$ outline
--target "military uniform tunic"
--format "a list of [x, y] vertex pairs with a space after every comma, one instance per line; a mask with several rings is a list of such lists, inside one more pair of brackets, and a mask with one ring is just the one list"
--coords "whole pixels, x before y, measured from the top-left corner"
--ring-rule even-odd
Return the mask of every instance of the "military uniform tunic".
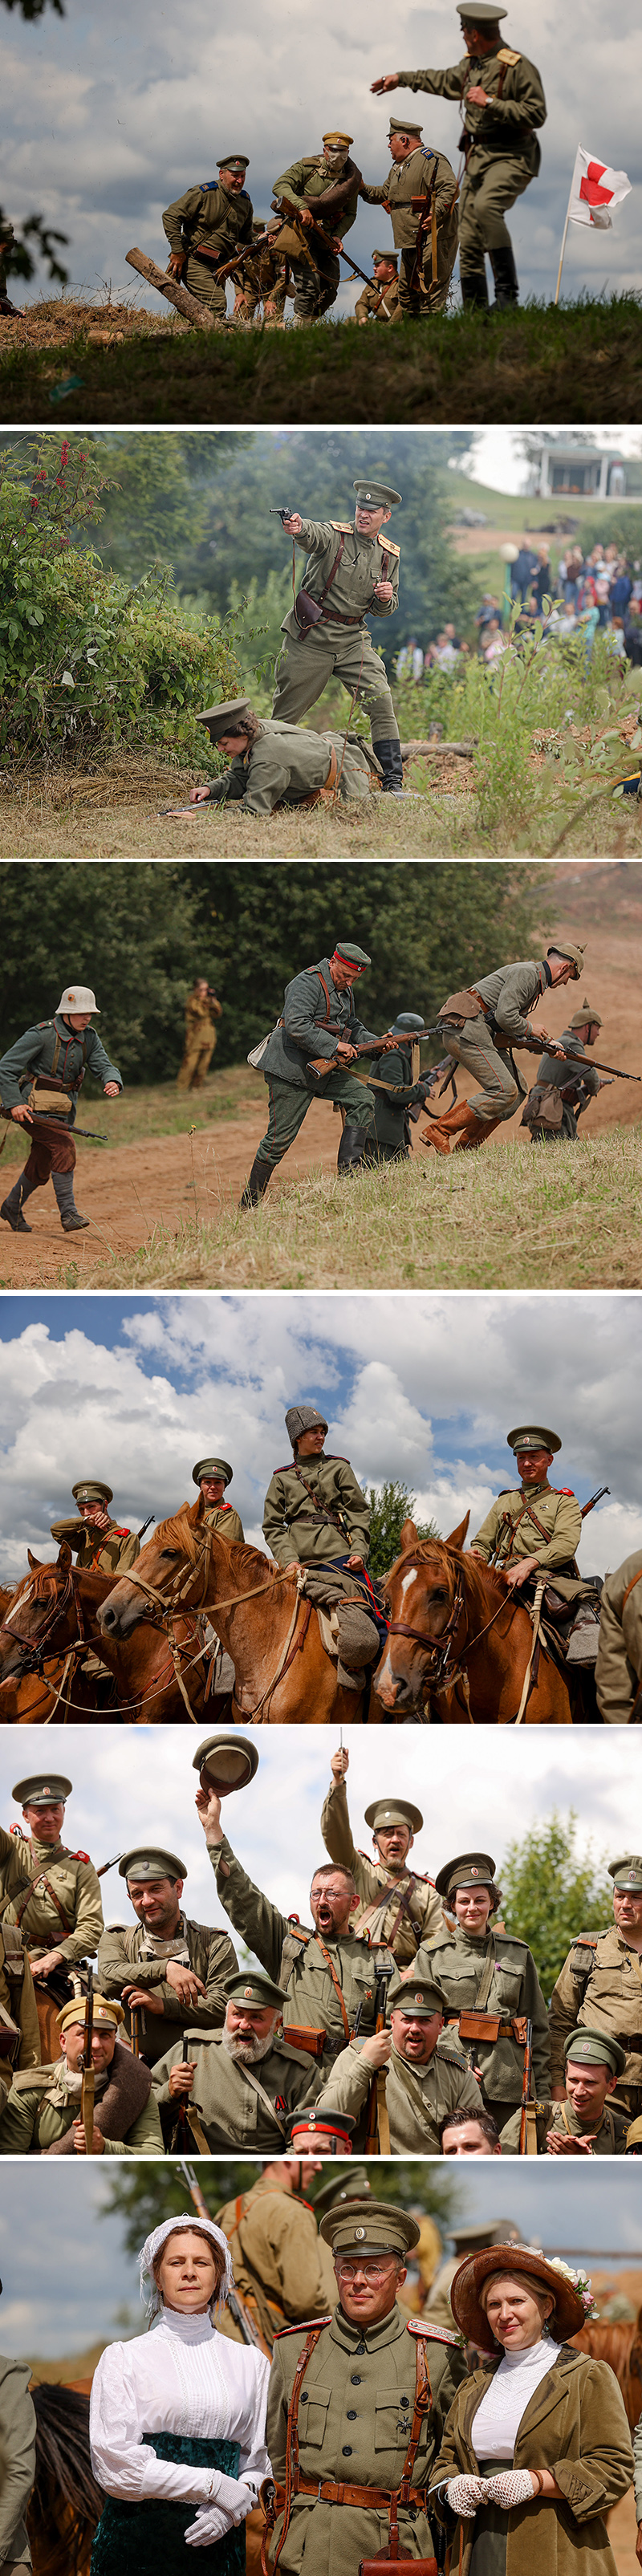
[[[624, 2155], [629, 2115], [613, 2109], [611, 2095], [605, 2103], [603, 2114], [595, 2132], [591, 2134], [587, 2120], [577, 2113], [570, 2101], [561, 2102], [550, 2098], [530, 2105], [530, 2110], [535, 2112], [538, 2156], [547, 2154], [547, 2134], [551, 2131], [573, 2137], [591, 2135], [591, 2154], [601, 2156]], [[501, 2149], [502, 2155], [518, 2155], [520, 2150], [521, 2113], [517, 2111], [509, 2120], [502, 2131]]]
[[[17, 2066], [22, 2070], [40, 2064], [41, 2052], [37, 2006], [30, 1963], [20, 1935], [14, 1926], [5, 1919], [0, 1931], [0, 2004], [3, 2010], [20, 2029], [21, 2036], [16, 2059]], [[11, 2085], [13, 2065], [6, 2052], [0, 2019], [0, 2084]]]
[[[398, 728], [383, 660], [373, 647], [364, 618], [390, 619], [398, 605], [399, 549], [391, 540], [387, 521], [374, 539], [357, 533], [354, 522], [318, 522], [303, 517], [301, 534], [294, 541], [307, 554], [302, 588], [319, 604], [343, 541], [339, 564], [323, 603], [320, 621], [303, 629], [292, 605], [283, 622], [284, 643], [275, 666], [274, 718], [296, 724], [322, 695], [334, 673], [351, 696], [362, 699], [370, 715], [374, 748], [380, 739], [398, 738]], [[374, 597], [375, 585], [384, 579], [392, 584], [393, 599], [386, 602]]]
[[[160, 1995], [163, 2005], [162, 2015], [149, 2011], [145, 2016], [146, 2026], [141, 2038], [141, 2052], [150, 2066], [156, 2064], [185, 2029], [201, 2025], [205, 2030], [222, 2026], [227, 2006], [226, 1979], [237, 1973], [238, 1963], [231, 1940], [221, 1931], [190, 1921], [181, 1910], [178, 1932], [169, 1944], [156, 1942], [142, 1924], [110, 1924], [99, 1943], [97, 1972], [101, 1993], [122, 1999], [124, 1987], [134, 1984]], [[165, 1978], [164, 1969], [168, 1959], [184, 1960], [204, 1983], [205, 1991], [196, 2004], [182, 2004], [173, 1985]], [[131, 2033], [131, 2015], [125, 2004], [126, 2029]]]
[[[522, 1117], [522, 1124], [530, 1127], [532, 1133], [545, 1138], [561, 1133], [573, 1141], [577, 1135], [577, 1121], [589, 1105], [589, 1099], [599, 1093], [600, 1078], [576, 1032], [570, 1028], [563, 1031], [558, 1042], [568, 1056], [582, 1059], [582, 1065], [570, 1064], [566, 1076], [562, 1065], [545, 1051], [538, 1066], [536, 1079]], [[562, 1097], [572, 1086], [573, 1098]]]
[[185, 1004], [185, 1042], [183, 1059], [177, 1078], [178, 1087], [199, 1089], [204, 1082], [217, 1041], [216, 1021], [221, 1018], [221, 1004], [214, 994], [201, 995], [191, 992]]
[[[340, 279], [339, 260], [332, 247], [334, 240], [341, 240], [356, 220], [360, 190], [360, 174], [348, 159], [339, 171], [333, 173], [323, 154], [296, 160], [274, 184], [273, 194], [276, 200], [286, 196], [297, 210], [309, 209], [326, 239], [311, 230], [305, 232], [310, 261], [290, 249], [289, 255], [295, 289], [294, 306], [295, 321], [302, 323], [316, 319], [334, 304]], [[354, 184], [346, 186], [352, 176]]]
[[2, 2355], [0, 2359], [0, 2453], [3, 2465], [3, 2481], [0, 2493], [0, 2564], [8, 2576], [13, 2569], [30, 2568], [31, 2551], [24, 2517], [31, 2497], [36, 2471], [36, 2414], [29, 2388], [31, 2366]]
[[344, 734], [309, 730], [287, 722], [262, 721], [259, 734], [244, 753], [235, 755], [225, 775], [211, 782], [208, 792], [209, 801], [224, 804], [240, 801], [244, 811], [254, 814], [268, 814], [281, 804], [296, 805], [306, 801], [324, 787], [331, 771], [333, 750], [342, 772], [337, 792], [342, 803], [362, 799], [370, 793], [370, 770], [365, 752], [356, 739], [346, 744]]
[[[217, 279], [216, 268], [224, 265], [245, 244], [251, 244], [253, 207], [246, 189], [228, 194], [220, 184], [198, 185], [188, 190], [163, 213], [163, 226], [173, 254], [182, 255], [185, 248], [184, 229], [189, 247], [181, 281], [198, 302], [202, 300], [221, 322], [226, 318], [225, 284]], [[197, 255], [202, 250], [212, 255], [204, 260]]]
[[69, 1966], [95, 1953], [104, 1927], [100, 1885], [95, 1867], [86, 1855], [72, 1852], [59, 1839], [52, 1845], [0, 1827], [0, 1894], [9, 1900], [3, 1920], [18, 1927], [30, 1955], [35, 1959], [52, 1949], [59, 1951]]
[[[393, 163], [383, 187], [364, 186], [363, 195], [368, 203], [383, 203], [391, 218], [395, 250], [400, 250], [399, 301], [402, 312], [425, 315], [443, 310], [446, 303], [458, 245], [457, 180], [447, 156], [420, 145], [402, 163]], [[437, 280], [433, 283], [431, 220], [422, 236], [418, 263], [415, 255], [421, 214], [411, 201], [422, 195], [429, 209], [434, 189], [437, 224], [436, 251]]]
[[586, 2026], [617, 2038], [626, 2051], [627, 2063], [609, 2102], [628, 2111], [630, 2119], [642, 2114], [642, 1956], [627, 1943], [625, 1936], [614, 1924], [603, 1932], [579, 1934], [572, 1946], [554, 1988], [550, 2008], [551, 2074], [552, 2084], [565, 2084], [564, 2043], [575, 2028]]
[[355, 1848], [350, 1827], [346, 1785], [342, 1779], [331, 1786], [322, 1809], [321, 1829], [326, 1849], [333, 1861], [351, 1870], [358, 1891], [353, 1917], [353, 1929], [378, 1941], [384, 1941], [393, 1953], [399, 1969], [414, 1961], [418, 1948], [444, 1927], [441, 1901], [430, 1878], [415, 1874], [410, 1864], [397, 1874], [380, 1858], [374, 1860]]
[[[492, 2015], [502, 2014], [506, 2021], [525, 2015], [533, 2024], [532, 2066], [534, 2086], [543, 2094], [549, 2086], [550, 2064], [547, 2012], [534, 1961], [526, 1944], [513, 1936], [490, 1930], [483, 1939], [474, 1939], [458, 1924], [454, 1930], [445, 1929], [423, 1947], [417, 1962], [417, 1973], [434, 1977], [447, 1998], [447, 2007], [453, 2015], [478, 2009], [477, 1999], [491, 1955], [495, 1964], [483, 2007]], [[511, 2105], [521, 2100], [524, 2062], [523, 2044], [502, 2032], [496, 2040], [475, 2040], [470, 2043], [474, 2061], [481, 2069], [481, 2093], [486, 2106], [500, 2127]]]
[[629, 1723], [639, 1692], [642, 1675], [642, 1550], [632, 1552], [615, 1572], [607, 1575], [600, 1599], [600, 1634], [595, 1674], [598, 1706], [603, 1722], [612, 1725]]
[[[215, 2212], [216, 2221], [228, 2239], [232, 2256], [235, 2285], [242, 2300], [249, 2305], [271, 2352], [274, 2336], [285, 2323], [322, 2316], [336, 2299], [336, 2284], [331, 2251], [318, 2234], [314, 2213], [308, 2202], [291, 2193], [279, 2173], [260, 2174], [253, 2186]], [[242, 2340], [240, 2329], [226, 2308], [219, 2328], [234, 2340]]]
[[581, 1510], [575, 1495], [569, 1490], [552, 1490], [547, 1481], [540, 1485], [507, 1489], [499, 1495], [471, 1543], [485, 1559], [501, 1569], [532, 1556], [537, 1556], [538, 1568], [552, 1576], [555, 1589], [571, 1602], [584, 1590], [580, 1580], [569, 1573], [582, 1532]]
[[[535, 66], [524, 56], [505, 46], [480, 58], [466, 55], [456, 64], [445, 69], [399, 73], [399, 85], [462, 103], [466, 136], [466, 171], [460, 194], [460, 267], [462, 282], [483, 268], [484, 254], [512, 249], [504, 214], [538, 174], [542, 157], [535, 133], [546, 121], [546, 103], [540, 76]], [[468, 89], [480, 85], [488, 94], [489, 104], [483, 107], [468, 102]]]
[[[298, 2419], [300, 2472], [307, 2478], [389, 2490], [399, 2488], [411, 2433], [416, 2381], [416, 2334], [396, 2303], [390, 2313], [377, 2324], [352, 2323], [338, 2306], [323, 2329], [307, 2367], [301, 2391]], [[385, 2508], [346, 2504], [342, 2507], [301, 2494], [293, 2498], [290, 2526], [279, 2565], [296, 2576], [339, 2576], [358, 2569], [360, 2560], [387, 2548], [390, 2518]], [[413, 2488], [427, 2489], [454, 2393], [465, 2373], [465, 2358], [457, 2335], [436, 2334], [422, 2321], [420, 2327], [430, 2376], [432, 2405], [423, 2418], [412, 2479]], [[295, 2374], [306, 2340], [305, 2329], [286, 2331], [275, 2343], [268, 2401], [267, 2442], [275, 2478], [281, 2487], [285, 2475], [287, 2413]], [[428, 2513], [416, 2506], [399, 2506], [399, 2557], [431, 2556], [433, 2545]]]
[[[25, 2074], [13, 2085], [7, 2105], [0, 2117], [0, 2155], [54, 2154], [81, 2113], [80, 2081], [71, 2078], [64, 2058], [54, 2065], [40, 2068], [32, 2080]], [[131, 2122], [122, 2138], [105, 2137], [102, 2152], [107, 2155], [163, 2156], [163, 2143], [159, 2114], [152, 2089], [144, 2107]], [[112, 2069], [108, 2069], [104, 2085], [96, 2076], [95, 2107], [97, 2111]]]
[[[220, 1845], [207, 1845], [216, 1878], [218, 1895], [236, 1930], [270, 1977], [284, 1989], [283, 2018], [285, 2039], [290, 2024], [326, 2031], [324, 2066], [343, 2048], [347, 2037], [345, 2017], [351, 2030], [360, 2004], [363, 2008], [359, 2027], [364, 2038], [372, 2034], [375, 2024], [375, 1990], [378, 1974], [392, 1966], [392, 1955], [383, 1945], [373, 1946], [351, 1932], [334, 1941], [323, 1941], [314, 1930], [301, 1925], [296, 1916], [286, 1918], [251, 1881], [225, 1837]], [[335, 1979], [341, 1991], [342, 2005], [336, 1990]], [[221, 1874], [223, 1862], [229, 1875]]]
[[366, 1160], [407, 1158], [410, 1151], [408, 1110], [415, 1105], [425, 1105], [429, 1095], [424, 1081], [412, 1079], [412, 1047], [401, 1045], [387, 1053], [384, 1059], [374, 1057], [368, 1071], [375, 1079], [377, 1087], [373, 1089], [375, 1136], [369, 1142], [366, 1153]]
[[[328, 957], [296, 975], [286, 987], [282, 1016], [271, 1034], [260, 1064], [268, 1087], [269, 1111], [268, 1129], [257, 1148], [257, 1158], [274, 1170], [296, 1138], [313, 1098], [317, 1097], [316, 1086], [307, 1071], [307, 1060], [322, 1056], [336, 1060], [337, 1036], [354, 1045], [365, 1044], [376, 1035], [358, 1019], [350, 991], [337, 991], [332, 980]], [[323, 1081], [323, 1098], [342, 1103], [349, 1121], [369, 1131], [374, 1126], [372, 1099], [364, 1085], [357, 1081], [349, 1065], [330, 1073]]]
[[[348, 1460], [322, 1455], [304, 1460], [299, 1472], [294, 1461], [273, 1473], [266, 1498], [262, 1526], [266, 1544], [279, 1565], [284, 1567], [295, 1560], [305, 1565], [325, 1566], [354, 1553], [368, 1559], [370, 1523], [369, 1507]], [[329, 1511], [341, 1517], [341, 1527], [323, 1515]], [[319, 1513], [315, 1512], [308, 1485], [319, 1502]]]
[[[95, 1027], [91, 1025], [78, 1034], [72, 1030], [63, 1014], [57, 1013], [54, 1018], [28, 1028], [0, 1058], [0, 1094], [3, 1110], [26, 1104], [33, 1075], [51, 1076], [55, 1070], [55, 1079], [67, 1085], [79, 1084], [86, 1064], [93, 1077], [103, 1087], [109, 1082], [116, 1082], [122, 1090], [122, 1078], [118, 1068], [108, 1057]], [[70, 1111], [65, 1113], [67, 1126], [74, 1126], [78, 1101], [74, 1099]]]
[[[453, 2037], [442, 2033], [426, 2066], [410, 2065], [392, 2044], [391, 2056], [384, 2071], [386, 2105], [390, 2130], [390, 2147], [393, 2155], [441, 2154], [440, 2127], [448, 2112], [465, 2110], [471, 2118], [477, 2118], [482, 2107], [480, 2089]], [[364, 2143], [367, 2110], [375, 2072], [362, 2054], [360, 2037], [342, 2051], [321, 2091], [318, 2110], [345, 2112], [356, 2117], [360, 2125], [354, 2142], [358, 2147]]]
[[206, 1526], [226, 1540], [226, 1544], [244, 1544], [244, 1532], [241, 1519], [234, 1506], [224, 1502], [215, 1506], [205, 1506], [203, 1518]]
[[496, 1047], [491, 1020], [512, 1044], [538, 1033], [532, 1028], [528, 1014], [552, 983], [548, 962], [528, 961], [513, 962], [476, 981], [470, 990], [480, 997], [491, 1017], [490, 1022], [483, 1012], [464, 1018], [459, 1027], [449, 1020], [447, 1004], [442, 1004], [437, 1021], [447, 1052], [455, 1062], [461, 1062], [482, 1085], [481, 1091], [473, 1096], [474, 1115], [487, 1124], [511, 1117], [521, 1095], [507, 1055]]
[[57, 1521], [51, 1525], [51, 1534], [58, 1545], [67, 1544], [75, 1555], [78, 1570], [94, 1574], [124, 1575], [135, 1564], [140, 1553], [140, 1540], [135, 1532], [110, 1520], [108, 1531], [104, 1532], [86, 1522], [78, 1514]]
[[[322, 2080], [314, 2058], [288, 2046], [286, 2039], [275, 2037], [268, 2053], [247, 2069], [225, 2049], [221, 2032], [208, 2044], [202, 2046], [200, 2032], [188, 2033], [189, 2055], [197, 2061], [194, 2088], [190, 2099], [170, 2095], [169, 2076], [171, 2069], [182, 2062], [182, 2045], [171, 2048], [154, 2069], [154, 2089], [158, 2103], [178, 2116], [184, 2098], [186, 2114], [193, 2107], [205, 2133], [210, 2153], [219, 2154], [232, 2150], [242, 2155], [271, 2155], [283, 2153], [285, 2143], [284, 2126], [287, 2113], [316, 2098]], [[254, 2076], [280, 2115], [271, 2117], [253, 2082]]]
[[371, 317], [382, 322], [397, 320], [401, 311], [398, 276], [396, 276], [388, 283], [382, 286], [375, 280], [364, 285], [355, 303], [355, 319], [363, 326]]

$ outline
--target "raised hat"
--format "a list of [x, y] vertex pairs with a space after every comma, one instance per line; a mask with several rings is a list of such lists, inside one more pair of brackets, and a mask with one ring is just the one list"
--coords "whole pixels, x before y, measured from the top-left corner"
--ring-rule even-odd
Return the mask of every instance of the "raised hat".
[[78, 984], [64, 988], [61, 999], [57, 1007], [58, 1012], [93, 1012], [100, 1016], [94, 994], [92, 989]]
[[187, 1872], [185, 1864], [173, 1853], [160, 1847], [144, 1844], [131, 1848], [121, 1859], [119, 1866], [119, 1875], [125, 1879], [153, 1881], [166, 1878], [186, 1880]]
[[315, 1406], [303, 1404], [290, 1407], [285, 1416], [285, 1424], [292, 1446], [308, 1430], [322, 1428], [325, 1433], [328, 1429], [328, 1424], [325, 1418]]
[[447, 2008], [446, 1999], [436, 1979], [426, 1975], [417, 1976], [413, 1973], [408, 1977], [395, 1977], [391, 1980], [388, 1992], [388, 2010], [390, 2015], [394, 2011], [405, 2012], [415, 2018], [432, 2019], [437, 2012], [445, 2013]]
[[282, 2009], [285, 1998], [283, 1991], [265, 1972], [251, 1968], [229, 1976], [224, 1981], [224, 1990], [230, 2002], [245, 2003], [251, 2010]]
[[518, 1450], [535, 1451], [541, 1448], [556, 1454], [561, 1450], [562, 1442], [555, 1432], [542, 1426], [525, 1425], [511, 1430], [507, 1436], [507, 1445], [516, 1454]]
[[554, 2296], [555, 2313], [547, 2322], [553, 2341], [560, 2342], [577, 2333], [585, 2322], [585, 2312], [579, 2290], [530, 2246], [511, 2245], [498, 2257], [497, 2247], [488, 2246], [469, 2256], [459, 2268], [450, 2286], [450, 2298], [453, 2315], [465, 2335], [485, 2352], [495, 2354], [498, 2348], [478, 2294], [483, 2285], [494, 2273], [529, 2274]]
[[[294, 2147], [298, 2135], [311, 2133], [318, 2142], [320, 2151], [326, 2154], [349, 2153], [352, 2134], [357, 2124], [356, 2117], [349, 2114], [304, 2105], [288, 2115], [286, 2124], [288, 2144]], [[283, 2036], [287, 2038], [287, 2028]]]
[[340, 962], [355, 966], [363, 970], [371, 964], [371, 957], [359, 945], [338, 939], [335, 944], [334, 955]]
[[607, 2033], [599, 2031], [589, 2026], [581, 2026], [572, 2031], [564, 2045], [564, 2063], [571, 2061], [578, 2064], [607, 2064], [614, 2076], [622, 2076], [626, 2063], [626, 2052], [616, 2038]]
[[12, 1790], [12, 1798], [23, 1807], [28, 1804], [43, 1807], [52, 1803], [66, 1802], [67, 1797], [72, 1793], [72, 1782], [63, 1775], [57, 1775], [50, 1773], [47, 1778], [43, 1775], [33, 1775], [16, 1783]]
[[553, 953], [571, 961], [575, 968], [575, 979], [579, 980], [583, 970], [585, 953], [584, 948], [570, 943], [553, 939], [546, 950], [547, 958]]
[[204, 1771], [219, 1795], [223, 1796], [246, 1787], [258, 1771], [259, 1755], [254, 1741], [235, 1731], [213, 1734], [202, 1741], [193, 1757], [192, 1766], [199, 1774]]
[[389, 134], [400, 133], [410, 136], [416, 136], [419, 141], [422, 135], [422, 126], [408, 119], [395, 118], [391, 116], [389, 122]]
[[614, 1889], [633, 1893], [642, 1891], [642, 1857], [638, 1855], [628, 1855], [608, 1866], [608, 1872], [614, 1883]]
[[425, 1021], [421, 1015], [411, 1012], [400, 1012], [393, 1025], [392, 1033], [404, 1035], [421, 1033], [425, 1028]]
[[420, 1831], [423, 1825], [423, 1817], [421, 1811], [409, 1802], [394, 1796], [390, 1799], [378, 1798], [365, 1810], [365, 1822], [371, 1826], [374, 1833], [379, 1828], [402, 1824], [408, 1825], [414, 1833]]
[[213, 705], [210, 709], [198, 712], [194, 719], [207, 726], [211, 740], [214, 744], [221, 736], [234, 729], [235, 720], [240, 721], [251, 713], [250, 702], [247, 697]]
[[78, 1504], [103, 1501], [107, 1504], [113, 1499], [113, 1490], [108, 1485], [97, 1479], [83, 1479], [72, 1487], [72, 1495]]
[[396, 273], [398, 269], [398, 257], [394, 252], [388, 249], [383, 250], [375, 248], [372, 253], [373, 264], [376, 261], [384, 260], [394, 267]]
[[370, 2194], [370, 2185], [366, 2166], [358, 2162], [347, 2167], [344, 2173], [335, 2172], [314, 2196], [314, 2216], [336, 2210], [346, 2202], [351, 2202], [356, 2198], [362, 2199]]
[[[108, 1998], [94, 1990], [93, 1999], [93, 2016], [94, 2026], [100, 2027], [111, 2026], [117, 2028], [124, 2022], [123, 2008], [116, 1999]], [[85, 2017], [85, 1996], [81, 1993], [68, 2002], [56, 2016], [57, 2023], [60, 2034], [71, 2023], [83, 2024]]]
[[460, 1887], [476, 1885], [494, 1887], [496, 1864], [490, 1855], [478, 1851], [457, 1856], [444, 1865], [435, 1877], [435, 1889], [445, 1898]]
[[249, 157], [242, 154], [235, 153], [231, 155], [227, 154], [216, 158], [216, 168], [220, 170], [223, 166], [232, 170], [246, 169], [249, 165]]
[[219, 1457], [210, 1456], [200, 1459], [194, 1466], [192, 1472], [192, 1480], [199, 1488], [203, 1476], [223, 1476], [226, 1485], [232, 1481], [233, 1471], [228, 1462]]
[[327, 143], [336, 147], [343, 145], [347, 147], [351, 145], [354, 139], [351, 135], [341, 131], [331, 131], [323, 134], [322, 138], [323, 144]]
[[369, 2197], [338, 2209], [330, 2210], [322, 2219], [319, 2231], [321, 2238], [332, 2246], [334, 2254], [343, 2253], [355, 2256], [392, 2252], [403, 2256], [417, 2244], [420, 2233], [420, 2224], [409, 2212]]
[[569, 1027], [574, 1030], [587, 1023], [591, 1023], [600, 1028], [603, 1024], [600, 1015], [585, 998], [572, 1016]]
[[[358, 480], [352, 483], [358, 501], [377, 507], [393, 506], [401, 502], [402, 497], [395, 488], [388, 486], [377, 480], [372, 482]], [[354, 952], [343, 950], [342, 953], [349, 955]], [[370, 964], [370, 958], [365, 961]], [[362, 956], [360, 950], [357, 955]]]

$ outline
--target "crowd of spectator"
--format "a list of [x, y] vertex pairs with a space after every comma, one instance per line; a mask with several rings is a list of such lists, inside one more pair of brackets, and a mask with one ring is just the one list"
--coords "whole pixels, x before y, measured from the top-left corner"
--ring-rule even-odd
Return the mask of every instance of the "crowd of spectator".
[[532, 627], [534, 619], [542, 621], [545, 636], [562, 642], [578, 633], [584, 636], [589, 650], [598, 629], [608, 629], [610, 648], [615, 656], [642, 668], [642, 568], [613, 543], [596, 545], [585, 555], [580, 545], [570, 543], [554, 569], [546, 538], [531, 547], [525, 540], [508, 567], [510, 602], [486, 591], [475, 617], [476, 642], [471, 643], [460, 636], [454, 623], [448, 621], [425, 651], [414, 637], [408, 639], [396, 657], [396, 676], [420, 686], [434, 671], [453, 672], [475, 654], [491, 671], [508, 647], [510, 626], [515, 641]]

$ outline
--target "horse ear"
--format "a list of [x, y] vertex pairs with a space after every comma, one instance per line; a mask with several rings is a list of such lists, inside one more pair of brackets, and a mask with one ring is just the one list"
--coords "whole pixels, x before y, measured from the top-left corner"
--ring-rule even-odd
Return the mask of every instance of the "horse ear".
[[60, 1545], [57, 1562], [59, 1566], [66, 1571], [72, 1565], [72, 1552], [68, 1543], [63, 1541]]
[[400, 1549], [402, 1553], [407, 1553], [419, 1544], [417, 1529], [412, 1519], [408, 1518], [403, 1523], [400, 1536]]
[[191, 1507], [188, 1516], [192, 1524], [195, 1524], [199, 1519], [203, 1517], [205, 1510], [205, 1504], [202, 1485], [199, 1490], [199, 1494], [197, 1502]]
[[40, 1570], [43, 1561], [37, 1559], [28, 1546], [27, 1552], [29, 1568], [33, 1571]]
[[457, 1552], [462, 1552], [469, 1525], [470, 1517], [470, 1509], [460, 1524], [446, 1540], [445, 1544], [448, 1549]]

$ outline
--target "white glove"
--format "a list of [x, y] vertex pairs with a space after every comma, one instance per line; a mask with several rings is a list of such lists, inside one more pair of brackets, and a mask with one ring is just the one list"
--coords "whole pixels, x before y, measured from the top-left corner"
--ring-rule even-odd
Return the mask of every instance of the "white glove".
[[507, 2469], [497, 2474], [488, 2482], [487, 2495], [489, 2500], [507, 2511], [520, 2504], [532, 2501], [537, 2491], [537, 2484], [529, 2471], [525, 2469]]
[[188, 2545], [195, 2547], [208, 2545], [223, 2538], [231, 2528], [229, 2517], [224, 2511], [216, 2507], [198, 2508], [196, 2522], [185, 2531], [185, 2540]]
[[195, 2523], [186, 2530], [185, 2541], [193, 2546], [205, 2546], [223, 2537], [233, 2525], [241, 2523], [253, 2509], [256, 2497], [245, 2482], [234, 2480], [218, 2472], [216, 2502], [198, 2508]]
[[486, 2480], [474, 2475], [460, 2474], [446, 2485], [446, 2497], [451, 2510], [460, 2517], [473, 2519], [478, 2506], [485, 2501], [489, 2491]]

